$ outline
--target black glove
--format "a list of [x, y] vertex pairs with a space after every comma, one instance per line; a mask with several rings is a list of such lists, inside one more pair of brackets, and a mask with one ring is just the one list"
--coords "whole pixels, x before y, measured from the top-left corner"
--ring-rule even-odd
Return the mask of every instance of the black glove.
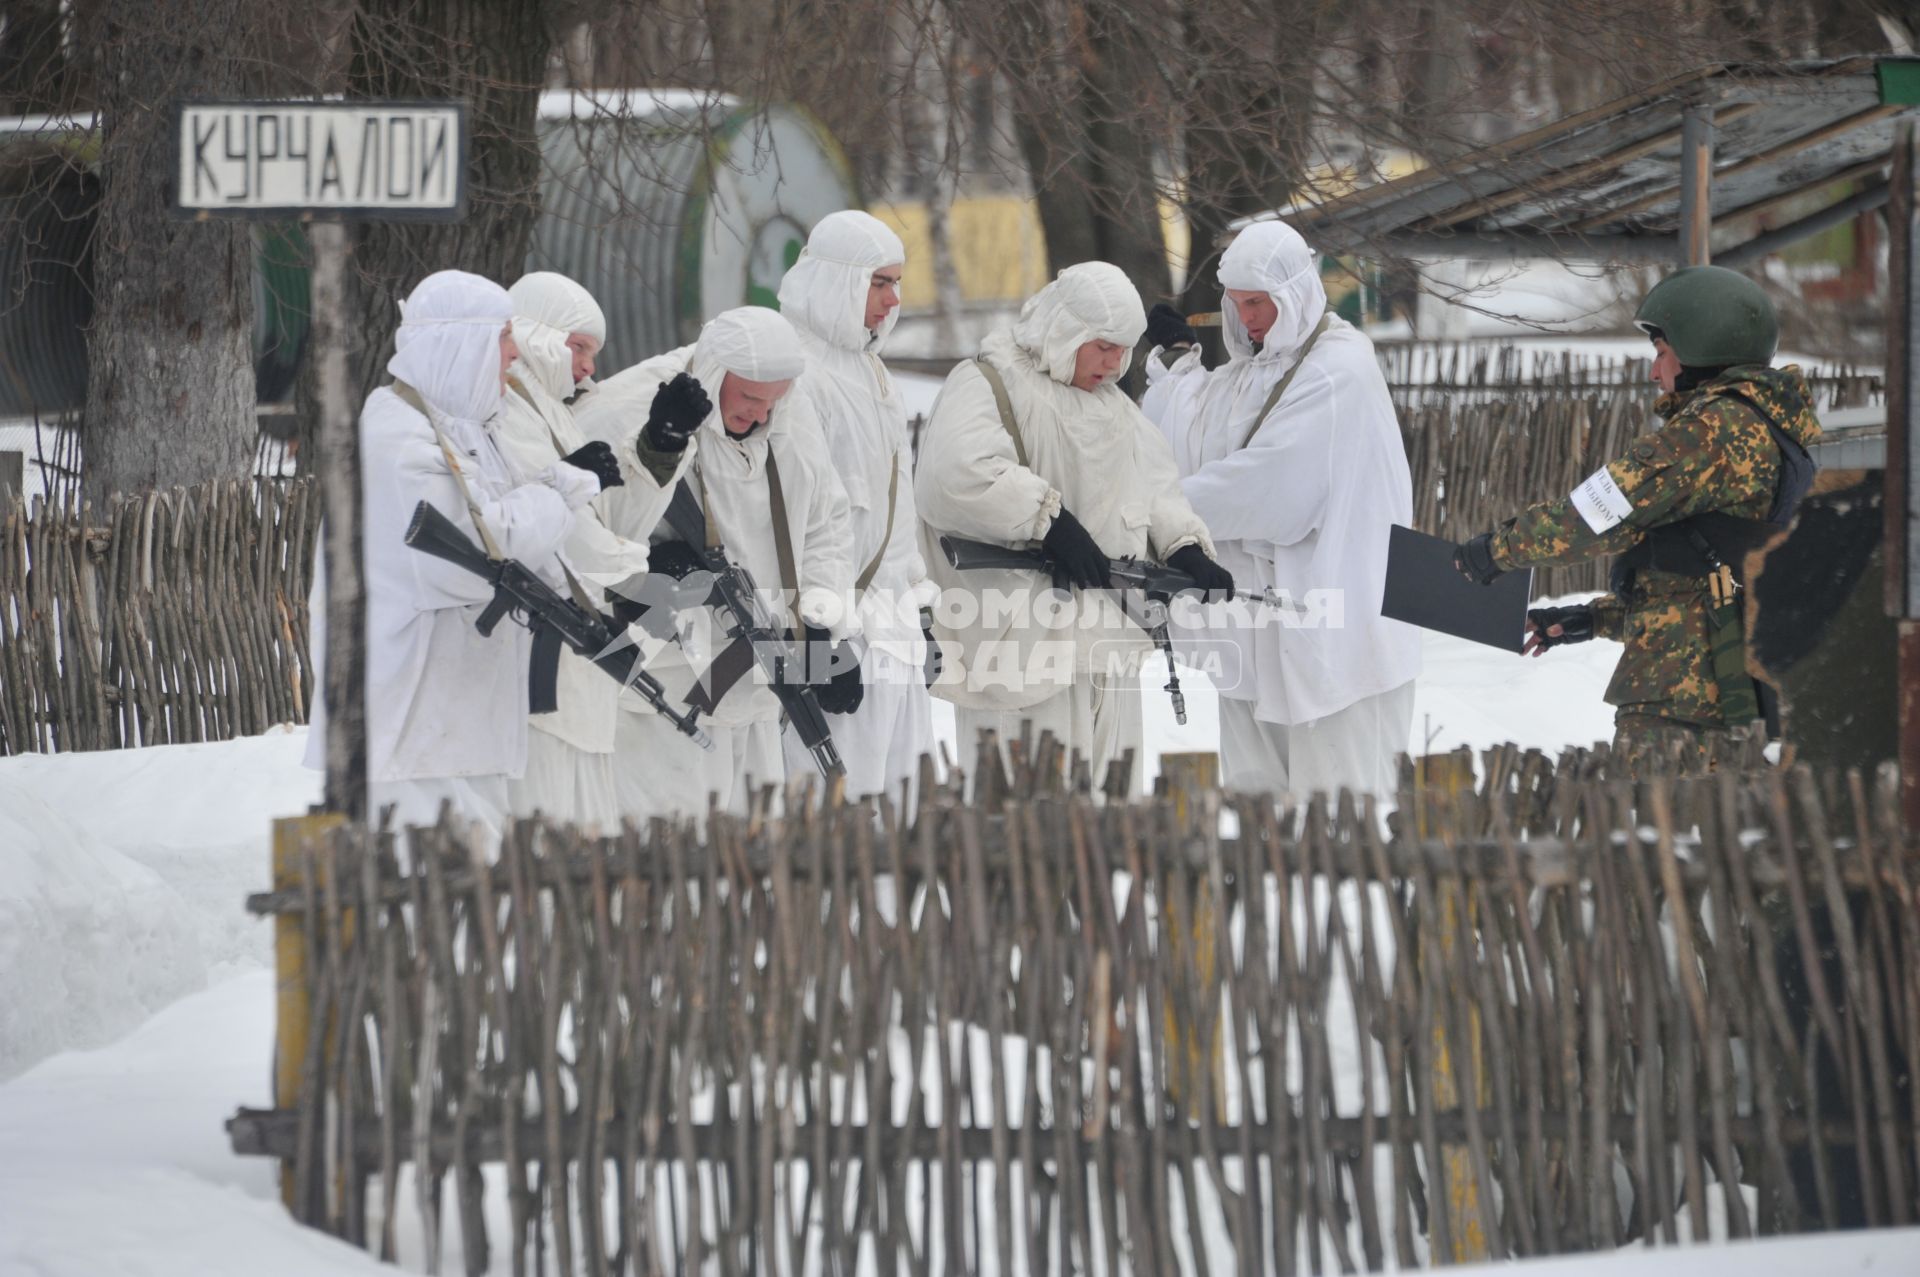
[[564, 463], [594, 473], [599, 480], [601, 491], [624, 484], [618, 460], [609, 444], [596, 440], [561, 458]]
[[[1591, 605], [1582, 604], [1567, 606], [1553, 606], [1528, 609], [1528, 633], [1524, 651], [1529, 654], [1536, 654], [1554, 646], [1588, 641], [1594, 638], [1594, 617]], [[1561, 631], [1557, 634], [1548, 632], [1556, 627]]]
[[1063, 506], [1055, 516], [1041, 544], [1057, 566], [1056, 584], [1086, 589], [1102, 589], [1110, 587], [1109, 560], [1081, 523]]
[[649, 572], [667, 574], [678, 580], [697, 570], [704, 570], [706, 564], [704, 556], [685, 541], [673, 540], [654, 543], [649, 547]]
[[1488, 531], [1455, 546], [1453, 557], [1454, 566], [1468, 579], [1480, 585], [1488, 585], [1504, 574], [1504, 570], [1495, 566], [1492, 555], [1491, 542], [1494, 534]]
[[864, 687], [858, 655], [849, 645], [833, 642], [825, 629], [807, 624], [805, 631], [809, 677], [822, 711], [831, 714], [850, 714], [858, 709], [864, 698]]
[[1168, 565], [1192, 577], [1204, 602], [1225, 602], [1231, 599], [1235, 586], [1234, 580], [1229, 572], [1207, 556], [1199, 544], [1189, 544], [1174, 552], [1167, 560]]
[[678, 453], [684, 449], [689, 438], [712, 412], [712, 403], [700, 382], [687, 373], [680, 373], [657, 389], [650, 408], [648, 419], [641, 433], [643, 442], [656, 453]]
[[1145, 334], [1150, 346], [1168, 348], [1184, 344], [1192, 345], [1197, 343], [1197, 334], [1181, 313], [1169, 304], [1163, 302], [1155, 304], [1147, 314]]

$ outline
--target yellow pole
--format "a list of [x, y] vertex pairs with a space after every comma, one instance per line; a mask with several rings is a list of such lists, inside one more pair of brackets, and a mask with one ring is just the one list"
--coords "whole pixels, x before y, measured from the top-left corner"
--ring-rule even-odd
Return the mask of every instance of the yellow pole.
[[[1456, 1144], [1442, 1147], [1443, 1200], [1449, 1222], [1452, 1245], [1451, 1263], [1490, 1259], [1491, 1251], [1483, 1227], [1476, 1179], [1468, 1150]], [[1474, 791], [1472, 752], [1463, 749], [1452, 754], [1422, 756], [1416, 773], [1419, 796], [1416, 827], [1419, 838], [1436, 837], [1438, 822], [1430, 818], [1426, 798], [1443, 794], [1449, 799]], [[1433, 1032], [1435, 1067], [1433, 1082], [1436, 1106], [1443, 1111], [1460, 1107], [1462, 1082], [1458, 1076], [1443, 1016], [1436, 1016]], [[1491, 1101], [1477, 1008], [1470, 1006], [1467, 1027], [1470, 1082], [1477, 1107], [1485, 1108]], [[1453, 896], [1443, 898], [1439, 946], [1446, 969], [1428, 974], [1438, 985], [1449, 983], [1454, 955], [1454, 932], [1458, 919]]]
[[[1202, 1068], [1212, 1069], [1216, 1107], [1223, 1104], [1225, 1081], [1221, 1025], [1216, 1023], [1209, 1043], [1203, 1047], [1197, 1022], [1202, 1008], [1196, 1006], [1185, 1016], [1171, 997], [1166, 1008], [1166, 1029], [1171, 1060], [1169, 1086], [1172, 1100], [1180, 1102], [1191, 1079], [1197, 1079]], [[1202, 795], [1219, 787], [1219, 758], [1215, 752], [1163, 753], [1160, 767], [1175, 808], [1176, 823], [1184, 828], [1193, 803]], [[1217, 919], [1215, 905], [1208, 893], [1195, 891], [1190, 939], [1200, 988], [1208, 989], [1215, 977]], [[1172, 904], [1162, 902], [1168, 952], [1176, 952], [1183, 924]]]
[[[302, 917], [296, 913], [281, 913], [275, 917], [276, 1014], [275, 1107], [283, 1112], [298, 1109], [302, 1068], [308, 1047], [310, 1010], [307, 988], [307, 955]], [[273, 823], [271, 879], [274, 892], [301, 890], [301, 848], [309, 842], [343, 823], [345, 817], [335, 812], [315, 812], [303, 816], [278, 819]], [[282, 1161], [281, 1190], [284, 1203], [293, 1210], [295, 1177], [292, 1162]]]

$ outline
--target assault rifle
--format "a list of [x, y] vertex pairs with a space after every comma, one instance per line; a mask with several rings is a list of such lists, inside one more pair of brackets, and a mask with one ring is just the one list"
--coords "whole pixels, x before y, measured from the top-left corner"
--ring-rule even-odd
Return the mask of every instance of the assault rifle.
[[[515, 559], [491, 559], [448, 518], [428, 502], [419, 502], [403, 539], [408, 546], [451, 563], [487, 580], [496, 593], [476, 621], [476, 630], [486, 637], [512, 609], [524, 612], [537, 641], [556, 639], [648, 702], [651, 707], [704, 750], [712, 750], [712, 742], [696, 722], [698, 710], [686, 714], [672, 707], [660, 682], [641, 666], [639, 649], [625, 637], [624, 630], [600, 614], [562, 596]], [[547, 686], [533, 688], [533, 704], [552, 703], [551, 666], [545, 666]]]
[[[1179, 724], [1187, 722], [1184, 695], [1181, 689], [1171, 639], [1168, 603], [1175, 594], [1202, 589], [1190, 574], [1166, 565], [1131, 557], [1110, 560], [1108, 577], [1115, 589], [1139, 591], [1147, 597], [1146, 615], [1135, 618], [1167, 660], [1170, 680], [1163, 689], [1169, 694]], [[1044, 549], [1007, 547], [944, 535], [939, 538], [940, 549], [950, 565], [957, 570], [996, 569], [1034, 571], [1053, 575], [1057, 566]], [[1292, 605], [1270, 589], [1260, 594], [1234, 590], [1232, 600], [1285, 609]]]
[[706, 547], [706, 517], [682, 481], [664, 516], [670, 528], [701, 557], [703, 570], [713, 578], [707, 603], [731, 619], [730, 644], [713, 660], [688, 702], [710, 712], [727, 691], [756, 664], [761, 669], [787, 720], [825, 778], [844, 777], [846, 770], [833, 742], [827, 719], [807, 678], [806, 644], [770, 615], [748, 569], [729, 560], [723, 546]]

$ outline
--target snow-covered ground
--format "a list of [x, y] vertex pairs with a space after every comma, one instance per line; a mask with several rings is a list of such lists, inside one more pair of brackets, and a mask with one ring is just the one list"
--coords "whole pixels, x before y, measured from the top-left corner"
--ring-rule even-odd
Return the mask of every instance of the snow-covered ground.
[[[269, 1105], [273, 1004], [269, 927], [243, 913], [242, 897], [267, 883], [269, 821], [302, 811], [318, 797], [317, 777], [300, 767], [303, 728], [223, 744], [0, 760], [0, 1078], [0, 1180], [0, 1277], [378, 1272], [359, 1252], [292, 1225], [278, 1204], [274, 1164], [231, 1155], [221, 1123], [236, 1107]], [[1602, 641], [1531, 660], [1429, 635], [1411, 746], [1420, 751], [1511, 741], [1550, 750], [1606, 738], [1611, 717], [1599, 698], [1618, 648]], [[1217, 746], [1217, 701], [1200, 677], [1188, 678], [1190, 723], [1176, 729], [1154, 673], [1145, 675], [1150, 771], [1163, 751]], [[1818, 1239], [1821, 1267], [1835, 1271], [1901, 1271], [1894, 1257], [1919, 1254], [1920, 1234]], [[1729, 1249], [1712, 1253], [1743, 1274], [1798, 1271], [1806, 1250]], [[1681, 1260], [1697, 1271], [1714, 1262], [1695, 1251]], [[1638, 1273], [1636, 1251], [1610, 1262]], [[1762, 1256], [1792, 1254], [1770, 1268]], [[951, 714], [940, 720], [951, 747]], [[1575, 1260], [1568, 1277], [1591, 1271]]]

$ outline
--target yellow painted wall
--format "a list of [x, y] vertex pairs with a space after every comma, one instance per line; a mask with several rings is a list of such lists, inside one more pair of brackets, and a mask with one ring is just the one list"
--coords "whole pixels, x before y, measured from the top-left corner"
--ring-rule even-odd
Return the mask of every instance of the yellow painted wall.
[[[1009, 194], [967, 196], [956, 200], [951, 211], [953, 245], [962, 299], [967, 302], [1020, 302], [1048, 283], [1045, 242], [1037, 207], [1032, 199]], [[924, 310], [934, 306], [935, 292], [926, 208], [919, 200], [874, 204], [868, 211], [899, 233], [907, 252], [902, 289], [902, 305], [908, 310]], [[1169, 262], [1177, 281], [1185, 276], [1191, 248], [1189, 228], [1176, 203], [1162, 199], [1161, 212]], [[1322, 168], [1312, 174], [1318, 196], [1323, 199], [1352, 188], [1358, 177], [1353, 171]], [[1412, 155], [1396, 152], [1384, 157], [1381, 177], [1397, 177], [1420, 166]]]
[[[963, 301], [1016, 301], [1031, 295], [1047, 283], [1045, 244], [1036, 206], [1031, 200], [1009, 195], [968, 197], [956, 201], [952, 209], [952, 243]], [[917, 201], [874, 205], [868, 211], [899, 233], [907, 252], [902, 288], [902, 306], [908, 310], [933, 307], [935, 290], [925, 205]]]
[[[1033, 200], [1007, 194], [959, 198], [952, 208], [954, 254], [963, 301], [1018, 302], [1030, 296], [1048, 282], [1044, 236], [1037, 208]], [[868, 211], [899, 233], [907, 251], [901, 302], [908, 310], [932, 307], [935, 293], [925, 205], [917, 201], [871, 205]], [[1184, 267], [1189, 241], [1186, 223], [1175, 204], [1162, 200], [1161, 209], [1169, 258], [1177, 273]]]

